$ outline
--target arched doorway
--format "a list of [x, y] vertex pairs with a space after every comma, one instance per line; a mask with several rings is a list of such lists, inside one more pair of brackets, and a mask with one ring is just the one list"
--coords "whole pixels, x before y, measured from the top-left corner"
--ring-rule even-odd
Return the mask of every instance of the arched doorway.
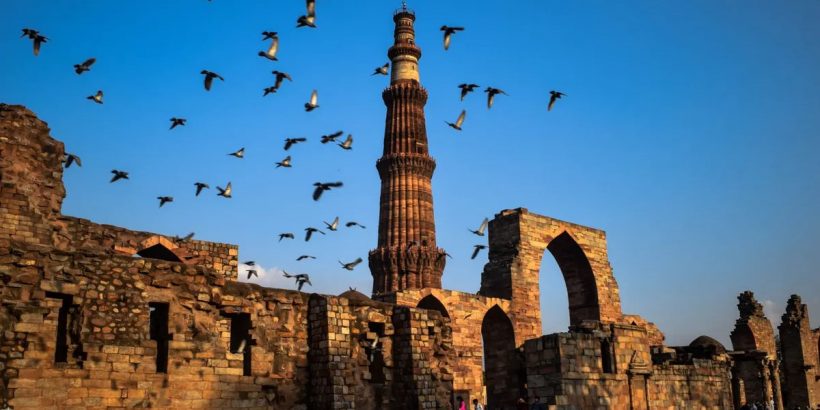
[[448, 318], [450, 317], [445, 307], [439, 300], [439, 299], [432, 295], [428, 295], [420, 300], [416, 307], [431, 310], [435, 310], [441, 313], [442, 316]]
[[589, 261], [583, 250], [568, 232], [564, 231], [550, 242], [547, 247], [557, 263], [564, 279], [567, 295], [567, 300], [569, 311], [569, 325], [578, 325], [585, 320], [600, 320], [598, 294], [593, 271]]
[[487, 409], [513, 408], [517, 399], [523, 396], [524, 376], [524, 369], [516, 347], [515, 337], [512, 323], [504, 311], [496, 305], [489, 310], [484, 317], [481, 330], [484, 350], [484, 376], [487, 398]]

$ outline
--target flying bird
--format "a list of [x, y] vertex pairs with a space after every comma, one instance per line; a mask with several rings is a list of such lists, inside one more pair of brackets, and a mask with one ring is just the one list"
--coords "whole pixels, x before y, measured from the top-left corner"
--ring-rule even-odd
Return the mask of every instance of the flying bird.
[[556, 101], [566, 95], [565, 93], [557, 91], [552, 90], [551, 92], [550, 90], [550, 99], [548, 105], [548, 111], [551, 111]]
[[242, 264], [250, 266], [255, 266], [256, 264], [256, 262], [252, 260], [250, 260], [242, 263]]
[[80, 157], [76, 155], [68, 153], [65, 153], [65, 157], [64, 161], [66, 170], [68, 168], [74, 163], [81, 167], [82, 165]]
[[323, 235], [325, 235], [326, 234], [322, 231], [316, 228], [312, 227], [307, 227], [309, 228], [305, 228], [306, 233], [305, 238], [306, 242], [310, 240], [312, 236], [313, 232], [317, 232]]
[[471, 84], [463, 83], [464, 84], [460, 84], [457, 86], [461, 89], [460, 98], [462, 102], [463, 100], [467, 94], [474, 91], [479, 85], [475, 84]]
[[357, 226], [363, 229], [365, 229], [367, 228], [363, 225], [362, 225], [355, 221], [350, 221], [345, 224], [345, 226], [349, 228], [350, 227]]
[[448, 50], [451, 41], [451, 37], [455, 32], [459, 31], [463, 31], [465, 29], [462, 27], [451, 27], [444, 25], [439, 29], [444, 32], [444, 50]]
[[187, 121], [185, 118], [181, 118], [173, 117], [171, 119], [170, 117], [171, 125], [169, 129], [170, 130], [171, 130], [178, 126], [185, 126]]
[[246, 271], [248, 280], [253, 276], [257, 277], [258, 279], [258, 275], [257, 270], [254, 270], [250, 269]]
[[297, 20], [297, 28], [307, 26], [312, 28], [316, 28], [315, 21], [315, 0], [306, 0], [306, 15], [300, 16]]
[[488, 247], [485, 245], [474, 245], [474, 249], [472, 255], [471, 254], [471, 259], [475, 259], [481, 250], [485, 249]]
[[316, 90], [313, 90], [311, 94], [309, 102], [305, 103], [304, 108], [305, 106], [305, 111], [309, 112], [319, 107], [318, 102], [318, 94]]
[[210, 91], [214, 78], [218, 78], [219, 80], [224, 81], [224, 78], [218, 74], [207, 70], [203, 70], [202, 69], [201, 74], [205, 76], [204, 81], [204, 87], [206, 91]]
[[307, 138], [301, 137], [299, 138], [286, 138], [285, 141], [284, 150], [288, 150], [294, 145], [301, 142], [305, 142]]
[[276, 54], [278, 50], [279, 43], [279, 39], [275, 34], [271, 40], [271, 43], [269, 47], [266, 51], [258, 51], [258, 55], [273, 61], [278, 61]]
[[196, 191], [195, 196], [199, 196], [199, 195], [203, 189], [208, 189], [210, 188], [208, 184], [200, 182], [195, 182]]
[[455, 123], [445, 122], [446, 124], [455, 129], [459, 131], [463, 130], [462, 129], [462, 125], [465, 119], [466, 115], [466, 110], [462, 110]]
[[99, 104], [103, 104], [103, 91], [99, 89], [95, 95], [87, 96], [86, 98], [93, 101], [94, 102]]
[[307, 255], [301, 255], [295, 260], [300, 261], [307, 259], [316, 259], [316, 257], [315, 256]]
[[245, 148], [243, 147], [238, 150], [234, 152], [227, 154], [228, 155], [233, 156], [237, 158], [244, 158], [244, 156]]
[[293, 239], [295, 238], [294, 234], [289, 232], [284, 232], [286, 233], [280, 233], [279, 236], [279, 242], [280, 242], [284, 239]]
[[277, 32], [271, 31], [263, 31], [262, 33], [263, 37], [262, 41], [269, 40], [273, 40], [271, 39], [277, 38], [278, 34]]
[[161, 207], [167, 203], [169, 202], [173, 202], [174, 198], [170, 196], [160, 196], [156, 198], [160, 201], [159, 203], [159, 207]]
[[110, 181], [112, 183], [121, 179], [129, 179], [129, 175], [128, 172], [123, 171], [114, 169], [110, 172], [114, 175], [113, 176]]
[[185, 242], [189, 241], [193, 238], [195, 234], [194, 232], [190, 232], [190, 233], [186, 235], [183, 237], [175, 236], [174, 239], [177, 242]]
[[39, 55], [41, 44], [47, 42], [47, 38], [39, 34], [39, 31], [33, 29], [23, 28], [21, 37], [27, 37], [33, 41], [33, 52], [35, 56]]
[[351, 150], [352, 148], [353, 138], [351, 134], [348, 134], [348, 135], [345, 141], [336, 145], [340, 146], [342, 149], [347, 150]]
[[484, 218], [484, 219], [477, 230], [469, 230], [469, 231], [478, 236], [483, 236], [485, 235], [485, 231], [487, 227], [488, 223], [488, 218]]
[[488, 109], [490, 109], [491, 108], [493, 104], [494, 98], [497, 94], [501, 94], [508, 95], [507, 93], [500, 89], [495, 88], [491, 87], [487, 87], [484, 91], [488, 94], [487, 105]]
[[336, 216], [332, 223], [327, 223], [329, 222], [323, 221], [323, 222], [330, 231], [337, 231], [339, 223], [339, 218], [340, 217]]
[[275, 93], [277, 90], [278, 89], [274, 86], [270, 86], [272, 87], [267, 87], [263, 89], [263, 97], [269, 95], [267, 94]]
[[277, 70], [273, 70], [272, 73], [275, 77], [275, 83], [273, 87], [276, 90], [278, 90], [285, 79], [289, 80], [287, 81], [292, 81], [292, 79], [290, 75], [284, 72], [279, 71]]
[[309, 278], [309, 274], [298, 274], [292, 275], [283, 270], [283, 276], [286, 278], [294, 278], [298, 287], [299, 288], [296, 289], [300, 291], [304, 284], [312, 285]]
[[291, 162], [291, 156], [288, 156], [280, 162], [276, 162], [276, 168], [283, 167], [289, 168], [292, 167]]
[[321, 137], [321, 141], [319, 141], [323, 144], [325, 144], [329, 142], [336, 142], [336, 139], [343, 135], [343, 130], [342, 132], [341, 130], [334, 133], [327, 135], [322, 135]]
[[90, 71], [90, 67], [95, 63], [96, 59], [92, 57], [79, 64], [75, 64], [74, 67], [75, 72], [79, 75], [83, 73], [83, 72]]
[[355, 260], [351, 262], [348, 263], [344, 263], [340, 261], [338, 262], [342, 265], [343, 269], [350, 271], [354, 270], [354, 268], [364, 260], [360, 257]]
[[343, 183], [341, 181], [337, 182], [333, 182], [325, 183], [318, 182], [314, 183], [315, 188], [313, 193], [313, 197], [314, 201], [318, 201], [324, 191], [330, 190], [331, 188], [335, 188], [342, 187]]
[[375, 68], [373, 74], [371, 75], [388, 75], [389, 63], [385, 63], [384, 65], [379, 67]]
[[227, 198], [231, 198], [232, 196], [232, 191], [231, 182], [228, 182], [227, 186], [224, 189], [218, 186], [217, 185], [218, 194], [216, 195], [221, 196]]

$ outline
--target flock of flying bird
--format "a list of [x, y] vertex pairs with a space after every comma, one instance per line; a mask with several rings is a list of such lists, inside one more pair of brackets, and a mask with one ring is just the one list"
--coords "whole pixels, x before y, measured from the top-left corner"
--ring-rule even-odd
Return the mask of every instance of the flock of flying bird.
[[[262, 41], [270, 41], [267, 50], [259, 51], [257, 55], [272, 61], [278, 61], [277, 54], [279, 47], [278, 33], [273, 31], [262, 31]], [[316, 28], [316, 15], [315, 0], [306, 0], [306, 13], [298, 18], [296, 27], [305, 27]], [[344, 134], [343, 130], [321, 136], [321, 144], [336, 143], [342, 150], [352, 150], [353, 136], [349, 134], [343, 142], [338, 141]], [[26, 37], [33, 41], [33, 52], [35, 56], [39, 55], [42, 44], [49, 40], [37, 30], [23, 27], [21, 38]], [[292, 77], [287, 73], [273, 69], [274, 85], [263, 89], [263, 97], [277, 92], [285, 80], [292, 81]], [[342, 187], [344, 182], [315, 182], [312, 199], [317, 202], [325, 191]], [[454, 27], [443, 25], [440, 29], [443, 33], [444, 51], [449, 49], [453, 34], [464, 31], [464, 27]], [[203, 84], [205, 91], [210, 91], [214, 84], [214, 80], [226, 81], [218, 73], [203, 69], [200, 74], [204, 76]], [[307, 273], [293, 274], [283, 271], [283, 277], [294, 279], [299, 291], [306, 284], [313, 286]], [[75, 72], [78, 76], [90, 71], [97, 60], [93, 57], [73, 66]], [[491, 109], [496, 95], [508, 95], [504, 90], [488, 86], [484, 91], [487, 95], [487, 108]], [[461, 100], [477, 89], [480, 85], [469, 83], [458, 84]], [[304, 105], [305, 111], [309, 112], [319, 108], [317, 91], [313, 90], [308, 101]], [[66, 169], [75, 164], [82, 166], [81, 157], [67, 152], [63, 161]], [[462, 110], [455, 122], [444, 122], [455, 130], [461, 131], [466, 115], [466, 110]], [[217, 186], [217, 195], [228, 199], [232, 197], [232, 188], [230, 180], [224, 187]], [[546, 110], [551, 111], [557, 101], [567, 94], [552, 90]], [[113, 169], [110, 183], [129, 179], [129, 172]], [[284, 150], [287, 151], [296, 144], [306, 142], [306, 138], [285, 138]], [[188, 119], [176, 117], [170, 117], [170, 130], [186, 125]], [[248, 279], [258, 275], [255, 261], [247, 261], [243, 264], [249, 267], [246, 271]], [[489, 220], [485, 218], [477, 230], [468, 230], [473, 234], [484, 237]], [[351, 271], [364, 260], [360, 257], [349, 263], [339, 262], [343, 269]], [[95, 94], [85, 97], [95, 103], [103, 104], [104, 90], [98, 90]], [[304, 241], [309, 241], [314, 233], [325, 234], [322, 230], [314, 227], [306, 227]], [[390, 63], [374, 68], [372, 75], [388, 75]], [[277, 168], [291, 168], [292, 157], [289, 155], [275, 164]], [[338, 216], [330, 223], [323, 221], [327, 230], [336, 232], [340, 223]], [[194, 183], [196, 197], [205, 189], [210, 189], [209, 184], [198, 181]], [[157, 197], [160, 207], [175, 200], [172, 196], [162, 195]], [[470, 259], [475, 259], [481, 250], [486, 249], [486, 245], [475, 245]], [[278, 235], [280, 243], [283, 239], [296, 239], [293, 232], [283, 232]], [[240, 159], [244, 158], [245, 148], [227, 154]], [[356, 226], [363, 229], [367, 228], [354, 220], [344, 223], [348, 228]], [[183, 237], [176, 237], [177, 242], [191, 240], [195, 234], [191, 233]], [[295, 260], [300, 261], [317, 258], [310, 255], [301, 255]]]

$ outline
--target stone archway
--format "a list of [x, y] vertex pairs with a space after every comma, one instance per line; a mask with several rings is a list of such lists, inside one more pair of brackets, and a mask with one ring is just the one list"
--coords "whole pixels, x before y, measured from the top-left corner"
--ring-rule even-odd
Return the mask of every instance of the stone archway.
[[525, 379], [523, 366], [517, 348], [513, 325], [510, 319], [499, 306], [495, 305], [487, 311], [482, 322], [481, 331], [484, 350], [484, 376], [487, 398], [487, 408], [493, 409], [504, 408], [512, 408], [518, 398], [523, 396]]
[[450, 318], [449, 314], [445, 306], [442, 304], [440, 300], [431, 294], [426, 296], [419, 301], [417, 305], [418, 309], [419, 308], [439, 311], [443, 317]]
[[547, 249], [555, 259], [563, 276], [567, 291], [570, 320], [570, 325], [578, 325], [585, 320], [599, 320], [598, 313], [600, 309], [594, 275], [589, 261], [581, 248], [568, 232], [564, 231], [547, 244]]
[[140, 243], [140, 247], [136, 254], [141, 257], [168, 261], [173, 262], [184, 262], [182, 258], [177, 254], [178, 247], [171, 241], [161, 236], [153, 236], [146, 239]]

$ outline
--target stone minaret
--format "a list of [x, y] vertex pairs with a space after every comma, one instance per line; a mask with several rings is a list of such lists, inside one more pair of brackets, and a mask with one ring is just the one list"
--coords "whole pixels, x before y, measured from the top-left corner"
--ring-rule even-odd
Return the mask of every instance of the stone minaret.
[[445, 251], [436, 246], [436, 241], [431, 180], [435, 167], [435, 160], [429, 155], [424, 112], [427, 94], [419, 81], [418, 62], [421, 56], [421, 50], [415, 43], [414, 25], [415, 15], [405, 7], [395, 13], [393, 19], [395, 23], [394, 44], [388, 51], [392, 67], [390, 86], [382, 92], [382, 96], [387, 108], [383, 155], [376, 164], [381, 180], [380, 213], [378, 239], [378, 247], [369, 253], [369, 264], [373, 278], [373, 297], [401, 290], [431, 287], [440, 289], [442, 273], [445, 265]]

